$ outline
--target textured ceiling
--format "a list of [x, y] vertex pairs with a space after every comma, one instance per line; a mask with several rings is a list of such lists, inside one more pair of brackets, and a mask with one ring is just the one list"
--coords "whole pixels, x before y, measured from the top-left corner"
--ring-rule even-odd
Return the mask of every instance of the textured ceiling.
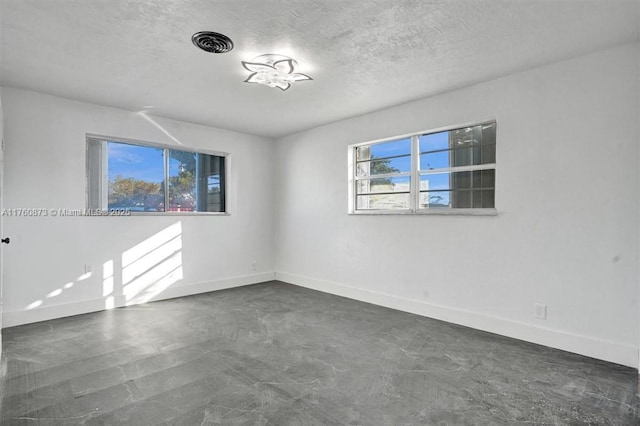
[[[640, 39], [640, 1], [522, 0], [431, 0], [413, 1], [391, 0], [258, 0], [0, 0], [1, 50], [0, 85], [25, 88], [69, 98], [223, 128], [272, 137], [278, 137], [345, 118], [498, 77], [507, 74]], [[301, 71], [313, 77], [313, 81], [298, 82], [288, 91], [243, 83], [248, 74], [240, 62], [265, 53], [287, 54], [298, 60]], [[206, 29], [228, 35], [236, 45], [231, 53], [216, 55], [197, 50], [190, 41], [192, 34]]]

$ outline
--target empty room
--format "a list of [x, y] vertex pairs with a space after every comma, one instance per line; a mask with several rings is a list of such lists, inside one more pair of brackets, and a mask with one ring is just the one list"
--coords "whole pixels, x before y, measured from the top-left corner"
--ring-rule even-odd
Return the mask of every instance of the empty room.
[[5, 425], [636, 425], [640, 424], [640, 0], [235, 0], [0, 0], [0, 349], [0, 424]]

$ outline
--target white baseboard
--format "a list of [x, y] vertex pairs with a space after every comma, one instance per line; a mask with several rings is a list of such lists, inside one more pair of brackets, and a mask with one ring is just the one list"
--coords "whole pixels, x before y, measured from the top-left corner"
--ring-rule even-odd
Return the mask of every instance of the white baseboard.
[[[105, 298], [78, 301], [70, 303], [45, 306], [29, 310], [13, 311], [3, 311], [2, 327], [9, 327], [42, 321], [64, 317], [100, 311], [108, 309]], [[255, 274], [239, 276], [204, 282], [167, 288], [161, 293], [146, 301], [153, 301], [162, 300], [236, 287], [254, 284], [274, 280], [275, 272], [266, 272]], [[127, 306], [124, 296], [116, 296], [113, 301], [113, 308]]]
[[[551, 329], [476, 312], [444, 306], [354, 287], [346, 285], [283, 272], [266, 272], [168, 288], [148, 301], [161, 300], [260, 283], [276, 279], [291, 284], [344, 297], [444, 321], [575, 353], [631, 367], [638, 368], [638, 348], [632, 345]], [[2, 327], [9, 327], [58, 318], [99, 311], [107, 309], [104, 298], [41, 307], [29, 310], [3, 312]], [[124, 296], [117, 296], [113, 302], [115, 308], [127, 305]]]
[[434, 304], [354, 287], [343, 284], [315, 279], [290, 273], [276, 272], [276, 279], [280, 281], [319, 291], [415, 314], [509, 337], [616, 363], [638, 369], [638, 347], [630, 345], [533, 325], [481, 313]]

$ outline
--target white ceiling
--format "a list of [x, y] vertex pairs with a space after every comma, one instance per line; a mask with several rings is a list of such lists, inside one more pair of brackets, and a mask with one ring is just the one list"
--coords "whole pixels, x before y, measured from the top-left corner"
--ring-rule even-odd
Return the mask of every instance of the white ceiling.
[[[583, 0], [414, 0], [280, 0], [0, 0], [1, 49], [1, 85], [25, 88], [69, 98], [223, 128], [276, 138], [330, 122], [487, 80], [521, 70], [640, 39], [640, 0]], [[242, 82], [249, 74], [239, 63], [268, 52], [293, 56], [300, 64], [299, 71], [309, 74], [315, 80], [296, 83], [288, 92]], [[204, 30], [224, 33], [234, 41], [235, 49], [227, 54], [209, 54], [192, 46], [191, 35]]]

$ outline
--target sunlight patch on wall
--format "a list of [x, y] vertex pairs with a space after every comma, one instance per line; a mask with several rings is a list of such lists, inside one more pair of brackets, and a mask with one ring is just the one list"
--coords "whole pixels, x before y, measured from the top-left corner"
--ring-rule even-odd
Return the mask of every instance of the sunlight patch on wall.
[[105, 309], [113, 309], [115, 306], [115, 299], [113, 295], [114, 287], [114, 264], [113, 259], [103, 263], [103, 285], [102, 294], [105, 299]]
[[122, 276], [123, 292], [127, 305], [147, 302], [155, 296], [159, 294], [176, 282], [183, 278], [182, 263], [182, 231], [181, 222], [177, 222], [126, 251], [122, 255]]
[[127, 305], [147, 302], [157, 295], [164, 291], [173, 284], [183, 278], [182, 263], [182, 253], [178, 252], [134, 281], [124, 289], [125, 297]]
[[149, 253], [127, 266], [123, 266], [122, 274], [123, 284], [126, 285], [134, 281], [137, 277], [142, 276], [171, 256], [182, 249], [182, 241], [180, 235], [159, 246]]
[[91, 271], [86, 273], [80, 276], [75, 280], [78, 281], [82, 281], [87, 279], [91, 277], [92, 275]]
[[181, 235], [182, 232], [180, 220], [174, 224], [157, 233], [122, 253], [122, 263], [123, 269], [127, 267], [153, 251], [163, 244]]
[[167, 130], [154, 120], [146, 114], [146, 111], [140, 111], [136, 113], [155, 127], [168, 137], [175, 142], [180, 145], [185, 145], [181, 142], [175, 137]]
[[39, 300], [35, 301], [25, 307], [25, 310], [30, 310], [38, 307], [42, 305], [43, 303], [43, 301], [42, 300]]
[[59, 295], [64, 291], [62, 290], [64, 289], [60, 288], [53, 291], [48, 294], [47, 294], [46, 298], [50, 298], [55, 297]]
[[[122, 264], [122, 293], [116, 294], [116, 284], [115, 279], [116, 265], [113, 259], [108, 260], [102, 264], [102, 294], [105, 309], [112, 309], [116, 306], [116, 296], [124, 295], [125, 304], [129, 305], [147, 302], [183, 278], [182, 237], [182, 223], [178, 221], [125, 251], [121, 254]], [[50, 292], [46, 296], [27, 305], [24, 309], [28, 311], [42, 306], [46, 300], [56, 298], [79, 283], [86, 280], [92, 276], [92, 272], [88, 272]]]
[[[50, 299], [54, 298], [62, 294], [66, 290], [70, 289], [74, 286], [76, 282], [82, 281], [92, 276], [91, 272], [89, 272], [79, 276], [75, 281], [68, 282], [61, 287], [52, 291], [45, 296], [45, 299]], [[30, 310], [34, 309], [43, 305], [44, 299], [40, 299], [31, 303], [25, 307], [25, 310]]]

